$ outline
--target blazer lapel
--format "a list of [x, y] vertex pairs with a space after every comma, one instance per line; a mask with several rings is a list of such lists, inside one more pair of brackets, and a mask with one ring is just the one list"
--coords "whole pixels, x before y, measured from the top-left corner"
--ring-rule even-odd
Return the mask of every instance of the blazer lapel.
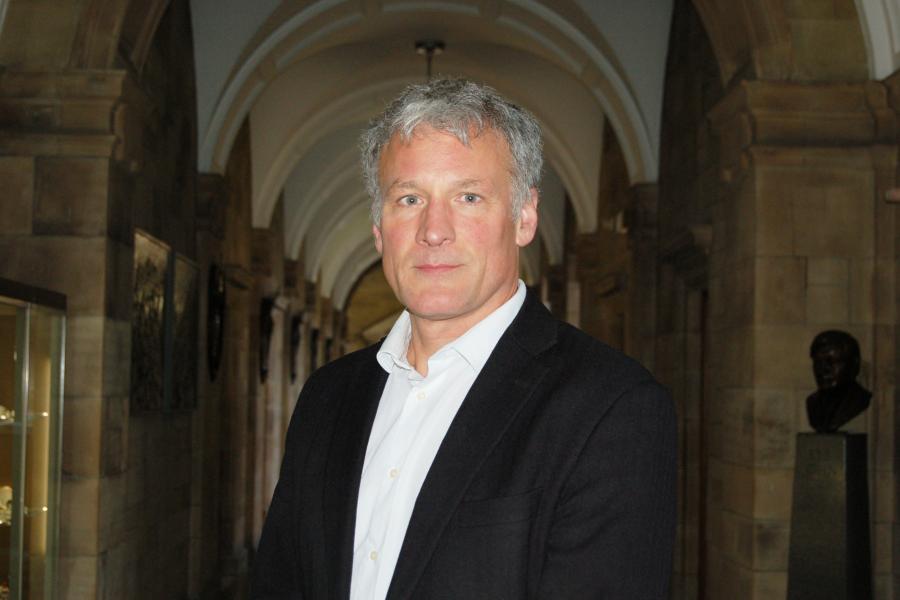
[[500, 439], [513, 418], [529, 398], [549, 368], [548, 364], [536, 364], [535, 355], [555, 341], [556, 323], [540, 303], [529, 295], [518, 316], [499, 342], [464, 400], [441, 445], [421, 489], [414, 508], [387, 596], [391, 600], [411, 598], [413, 591], [455, 510], [484, 459]]
[[324, 540], [328, 546], [325, 550], [325, 564], [332, 579], [333, 598], [349, 598], [352, 569], [356, 511], [360, 479], [369, 436], [374, 418], [388, 374], [378, 364], [373, 352], [372, 356], [361, 364], [352, 382], [348, 383], [344, 397], [340, 399], [340, 412], [331, 443], [326, 467], [324, 489]]

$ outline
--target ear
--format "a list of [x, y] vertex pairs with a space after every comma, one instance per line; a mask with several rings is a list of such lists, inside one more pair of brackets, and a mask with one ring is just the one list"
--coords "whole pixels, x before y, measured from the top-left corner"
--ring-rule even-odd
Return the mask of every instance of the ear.
[[382, 237], [379, 227], [373, 223], [372, 230], [373, 234], [375, 243], [375, 247], [380, 256], [383, 252]]
[[536, 233], [538, 222], [538, 208], [539, 196], [536, 188], [531, 188], [529, 192], [529, 197], [521, 208], [519, 217], [516, 223], [516, 242], [519, 247], [523, 247], [529, 244], [533, 239]]

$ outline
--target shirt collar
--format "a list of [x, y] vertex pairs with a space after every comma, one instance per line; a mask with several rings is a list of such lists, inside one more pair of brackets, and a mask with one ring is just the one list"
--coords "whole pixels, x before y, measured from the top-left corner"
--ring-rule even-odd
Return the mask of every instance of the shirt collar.
[[411, 334], [411, 326], [410, 317], [408, 311], [404, 310], [395, 322], [390, 331], [384, 340], [377, 354], [377, 359], [382, 368], [389, 373], [390, 373], [395, 365], [407, 369], [411, 369], [411, 366], [406, 359], [406, 354]]
[[[480, 372], [500, 338], [518, 313], [524, 303], [526, 292], [525, 283], [519, 280], [516, 292], [510, 299], [455, 340], [447, 344], [435, 353], [434, 358], [448, 351], [454, 351], [465, 360], [476, 373]], [[390, 374], [395, 365], [405, 369], [412, 369], [406, 358], [406, 354], [411, 334], [411, 324], [408, 311], [404, 310], [389, 332], [377, 354], [377, 359], [381, 367]]]

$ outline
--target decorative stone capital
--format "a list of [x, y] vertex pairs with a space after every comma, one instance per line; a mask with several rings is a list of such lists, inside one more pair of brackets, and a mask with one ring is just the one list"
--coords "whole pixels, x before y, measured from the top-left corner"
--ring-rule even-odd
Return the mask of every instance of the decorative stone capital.
[[746, 152], [751, 146], [826, 147], [864, 146], [895, 143], [898, 130], [897, 114], [891, 106], [887, 87], [879, 82], [811, 84], [765, 81], [744, 81], [732, 88], [708, 114], [711, 126], [718, 139], [721, 164], [721, 179], [726, 183], [736, 180], [739, 173], [748, 167], [752, 159]]
[[12, 70], [0, 72], [0, 155], [112, 157], [121, 134], [116, 130], [116, 116], [126, 84], [127, 73], [119, 70], [101, 70], [57, 72], [25, 72]]

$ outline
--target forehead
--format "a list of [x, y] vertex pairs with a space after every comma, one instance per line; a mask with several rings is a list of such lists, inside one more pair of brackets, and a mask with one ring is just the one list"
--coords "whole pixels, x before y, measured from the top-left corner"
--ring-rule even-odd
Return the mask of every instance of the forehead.
[[507, 142], [503, 135], [492, 128], [477, 129], [471, 126], [466, 137], [462, 139], [453, 132], [445, 129], [437, 129], [427, 124], [419, 124], [408, 137], [401, 132], [395, 132], [384, 146], [379, 158], [379, 170], [383, 170], [386, 163], [401, 154], [406, 158], [415, 157], [431, 162], [450, 155], [457, 156], [477, 156], [481, 159], [495, 157], [507, 165], [512, 166], [512, 156]]

